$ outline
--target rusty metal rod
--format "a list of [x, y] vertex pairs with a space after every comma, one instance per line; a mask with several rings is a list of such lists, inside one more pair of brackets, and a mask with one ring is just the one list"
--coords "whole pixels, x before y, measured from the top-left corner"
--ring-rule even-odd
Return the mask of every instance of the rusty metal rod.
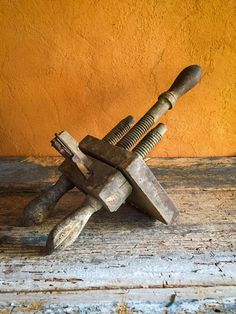
[[156, 127], [149, 131], [145, 137], [136, 145], [132, 151], [140, 156], [144, 159], [148, 154], [154, 147], [162, 138], [164, 134], [165, 134], [167, 130], [167, 126], [165, 124], [161, 123], [159, 123]]
[[130, 129], [133, 124], [134, 124], [134, 119], [132, 115], [128, 116], [122, 120], [102, 139], [105, 141], [113, 145], [116, 145], [121, 139]]

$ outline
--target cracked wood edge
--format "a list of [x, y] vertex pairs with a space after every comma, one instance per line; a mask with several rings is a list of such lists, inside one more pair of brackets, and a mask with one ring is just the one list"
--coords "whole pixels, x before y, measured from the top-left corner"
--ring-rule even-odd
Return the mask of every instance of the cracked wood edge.
[[163, 289], [133, 289], [129, 290], [125, 289], [107, 290], [105, 294], [102, 290], [86, 291], [81, 291], [45, 293], [9, 294], [0, 294], [0, 314], [11, 313], [46, 313], [50, 314], [57, 313], [130, 313], [175, 313], [179, 312], [184, 313], [189, 313], [206, 312], [209, 314], [218, 312], [225, 313], [235, 313], [235, 303], [236, 287], [227, 287], [217, 286], [219, 287], [183, 288], [179, 288], [173, 289], [169, 288]]

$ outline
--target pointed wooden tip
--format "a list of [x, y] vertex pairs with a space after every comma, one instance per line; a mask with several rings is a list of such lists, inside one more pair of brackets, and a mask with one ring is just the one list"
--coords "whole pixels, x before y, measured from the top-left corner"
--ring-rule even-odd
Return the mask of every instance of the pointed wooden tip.
[[[48, 237], [46, 245], [46, 249], [49, 255], [50, 254], [56, 251], [62, 250], [66, 248], [72, 244], [77, 238], [80, 234], [92, 214], [98, 210], [102, 207], [102, 203], [100, 201], [94, 200], [90, 197], [89, 201], [85, 202], [85, 203], [81, 208], [77, 209], [70, 214], [58, 224], [53, 228]], [[90, 202], [95, 202], [93, 207]]]

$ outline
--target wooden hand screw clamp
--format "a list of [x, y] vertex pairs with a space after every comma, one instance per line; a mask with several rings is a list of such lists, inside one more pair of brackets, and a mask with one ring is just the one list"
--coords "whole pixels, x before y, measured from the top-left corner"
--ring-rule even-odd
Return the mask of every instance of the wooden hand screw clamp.
[[131, 128], [134, 121], [133, 117], [129, 116], [120, 122], [101, 140], [88, 135], [80, 143], [65, 131], [57, 134], [51, 142], [53, 146], [65, 159], [59, 168], [62, 174], [58, 181], [48, 190], [30, 202], [23, 211], [23, 225], [41, 224], [48, 215], [57, 202], [64, 194], [75, 186], [87, 195], [83, 206], [75, 210], [62, 220], [50, 233], [46, 245], [48, 253], [66, 248], [74, 242], [93, 213], [104, 207], [112, 212], [117, 210], [123, 203], [127, 201], [144, 211], [154, 218], [166, 224], [170, 224], [177, 215], [178, 211], [145, 162], [144, 159], [149, 152], [160, 140], [168, 128], [161, 123], [154, 128], [130, 151], [130, 150], [155, 123], [166, 111], [173, 108], [178, 98], [188, 91], [198, 83], [201, 77], [201, 68], [195, 64], [184, 69], [178, 76], [168, 91], [161, 94], [157, 101], [145, 115]]

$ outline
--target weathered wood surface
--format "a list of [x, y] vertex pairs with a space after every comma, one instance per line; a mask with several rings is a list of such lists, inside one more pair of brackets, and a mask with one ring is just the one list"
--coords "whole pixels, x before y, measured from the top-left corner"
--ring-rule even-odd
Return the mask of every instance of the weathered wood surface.
[[40, 226], [24, 228], [19, 225], [22, 209], [35, 194], [33, 192], [42, 190], [56, 180], [58, 173], [55, 167], [62, 161], [58, 158], [42, 158], [14, 159], [4, 158], [0, 162], [0, 247], [0, 313], [145, 313], [214, 313], [220, 311], [224, 313], [236, 313], [236, 158], [208, 158], [152, 159], [147, 161], [180, 210], [180, 214], [175, 223], [169, 227], [154, 221], [144, 214], [129, 206], [123, 206], [117, 213], [110, 213], [103, 210], [94, 215], [75, 244], [65, 251], [52, 256], [44, 256], [44, 246], [50, 229], [67, 213], [79, 205], [84, 197], [82, 193], [72, 192], [64, 196], [47, 222]]
[[92, 313], [121, 314], [144, 313], [150, 314], [155, 313], [161, 314], [171, 313], [175, 314], [194, 313], [202, 314], [203, 313], [235, 313], [235, 306], [233, 302], [236, 294], [236, 289], [231, 287], [224, 287], [218, 286], [207, 288], [203, 287], [193, 288], [177, 288], [173, 289], [169, 288], [164, 289], [160, 288], [125, 289], [81, 291], [82, 290], [73, 291], [46, 293], [39, 292], [39, 293], [16, 294], [10, 293], [1, 296], [0, 309], [0, 314], [19, 313], [44, 313], [48, 314], [61, 313], [72, 314], [79, 313], [88, 314]]
[[[170, 188], [173, 190], [182, 189], [213, 189], [235, 189], [235, 169], [236, 157], [224, 158], [215, 158], [152, 158], [147, 162], [165, 188]], [[59, 157], [52, 157], [32, 158], [34, 157], [22, 158], [15, 157], [9, 158], [0, 157], [0, 191], [4, 191], [8, 192], [13, 191], [37, 192], [43, 190], [56, 180], [59, 174], [56, 166], [60, 165], [63, 159]]]

